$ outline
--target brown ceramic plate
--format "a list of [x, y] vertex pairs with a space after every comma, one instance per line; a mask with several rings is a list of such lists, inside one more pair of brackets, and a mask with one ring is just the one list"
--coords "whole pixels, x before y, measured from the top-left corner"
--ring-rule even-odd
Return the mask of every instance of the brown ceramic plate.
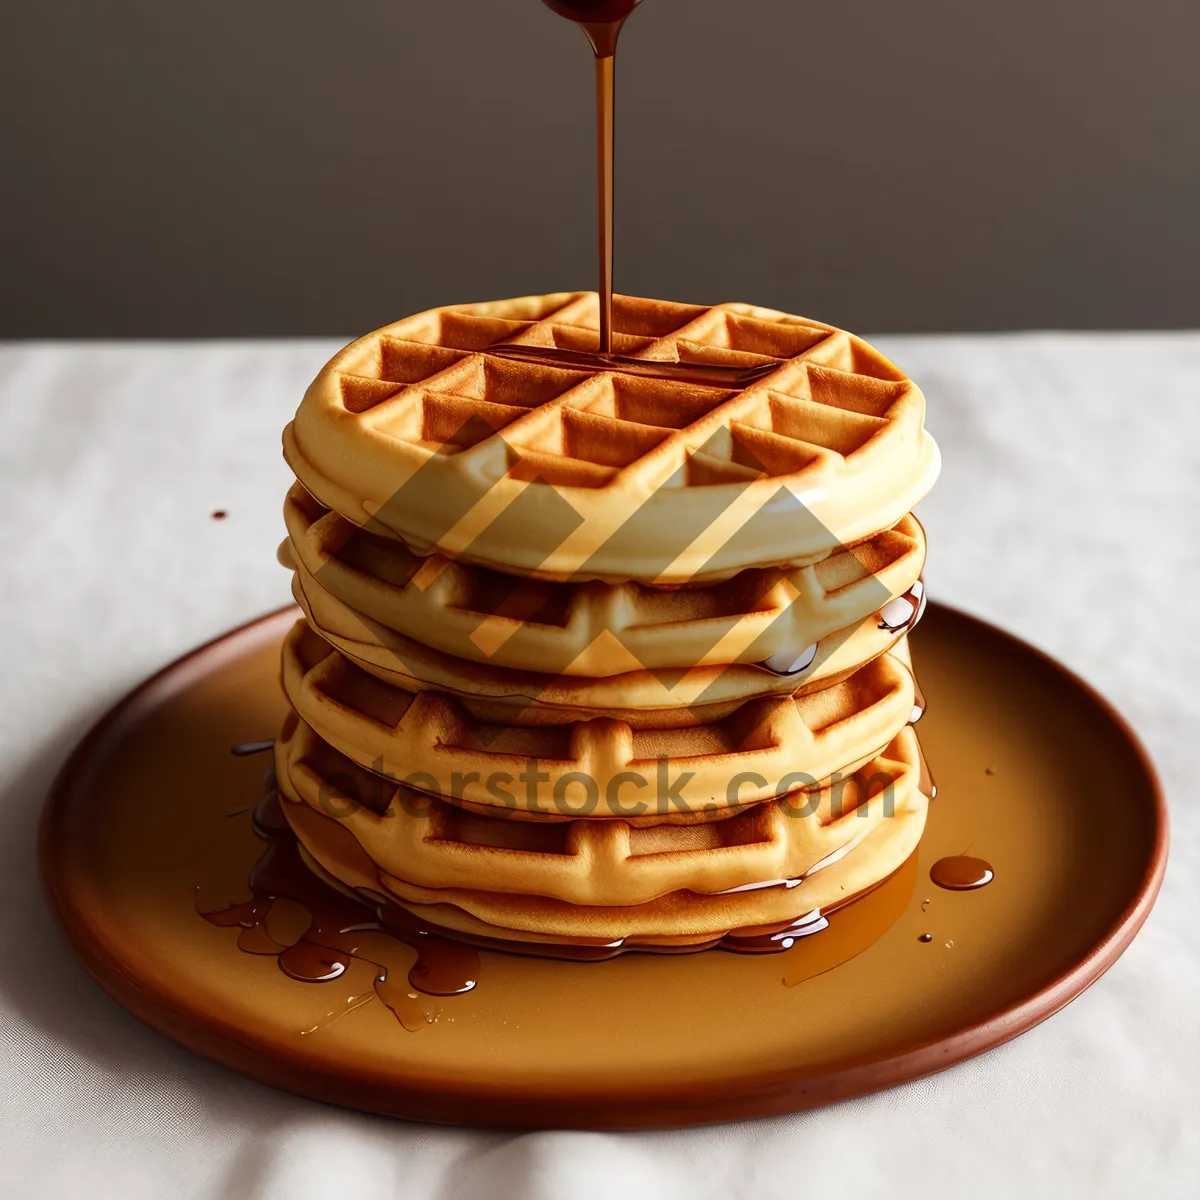
[[[272, 736], [283, 714], [275, 659], [294, 609], [264, 617], [190, 654], [133, 692], [96, 727], [65, 766], [45, 809], [41, 846], [43, 878], [69, 937], [91, 973], [116, 1000], [158, 1031], [253, 1078], [317, 1099], [413, 1119], [490, 1125], [614, 1128], [679, 1125], [793, 1111], [913, 1079], [994, 1047], [1049, 1016], [1098, 978], [1129, 944], [1155, 900], [1166, 861], [1167, 819], [1154, 772], [1130, 729], [1097, 694], [1051, 659], [992, 626], [933, 604], [912, 641], [929, 708], [920, 733], [940, 789], [893, 925], [857, 957], [808, 979], [822, 933], [783, 954], [751, 957], [716, 951], [674, 958], [632, 954], [601, 963], [569, 963], [483, 951], [477, 988], [445, 999], [416, 995], [405, 1025], [372, 994], [373, 973], [362, 962], [329, 983], [301, 983], [284, 976], [273, 957], [241, 952], [235, 929], [215, 927], [197, 914], [247, 898], [246, 875], [263, 847], [249, 826], [266, 760], [230, 756], [231, 744]], [[968, 852], [993, 864], [995, 879], [974, 892], [939, 890], [927, 874], [935, 859]]]

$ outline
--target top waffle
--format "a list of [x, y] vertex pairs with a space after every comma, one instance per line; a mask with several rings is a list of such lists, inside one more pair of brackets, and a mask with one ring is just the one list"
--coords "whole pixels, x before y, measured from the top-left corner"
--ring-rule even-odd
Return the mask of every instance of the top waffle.
[[285, 455], [302, 484], [327, 506], [373, 531], [400, 537], [415, 549], [546, 580], [629, 579], [665, 584], [723, 579], [745, 568], [808, 564], [894, 525], [927, 493], [939, 469], [937, 448], [923, 428], [924, 396], [897, 368], [857, 338], [825, 325], [742, 303], [703, 307], [618, 296], [614, 309], [615, 353], [643, 360], [777, 368], [741, 390], [513, 360], [486, 352], [501, 344], [594, 351], [599, 317], [595, 293], [558, 294], [430, 310], [364, 337], [336, 355], [312, 384], [284, 438]]

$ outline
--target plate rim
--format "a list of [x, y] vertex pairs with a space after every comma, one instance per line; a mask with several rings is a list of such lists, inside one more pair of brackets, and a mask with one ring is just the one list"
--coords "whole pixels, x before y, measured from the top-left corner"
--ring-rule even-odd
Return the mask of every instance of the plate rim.
[[690, 1088], [686, 1095], [648, 1083], [632, 1087], [460, 1084], [419, 1073], [391, 1074], [384, 1080], [338, 1071], [281, 1053], [266, 1040], [208, 1013], [202, 1023], [157, 985], [133, 979], [106, 953], [87, 912], [71, 901], [62, 880], [69, 869], [67, 840], [58, 835], [62, 818], [88, 781], [82, 768], [101, 761], [108, 745], [152, 696], [174, 695], [199, 674], [207, 674], [283, 629], [287, 618], [300, 616], [299, 606], [287, 605], [249, 620], [190, 649], [129, 690], [96, 721], [68, 755], [49, 789], [39, 820], [37, 856], [43, 890], [61, 929], [88, 973], [111, 998], [151, 1028], [197, 1054], [272, 1087], [326, 1103], [422, 1122], [502, 1128], [630, 1129], [674, 1128], [790, 1113], [881, 1090], [928, 1075], [996, 1047], [1053, 1015], [1103, 975], [1133, 941], [1158, 897], [1169, 853], [1169, 818], [1162, 782], [1140, 738], [1125, 717], [1092, 685], [1047, 652], [1000, 627], [946, 603], [930, 601], [940, 616], [1008, 642], [1073, 685], [1119, 732], [1143, 773], [1154, 827], [1149, 852], [1136, 889], [1105, 933], [1039, 989], [965, 1026], [886, 1055], [868, 1053], [804, 1072], [786, 1069]]

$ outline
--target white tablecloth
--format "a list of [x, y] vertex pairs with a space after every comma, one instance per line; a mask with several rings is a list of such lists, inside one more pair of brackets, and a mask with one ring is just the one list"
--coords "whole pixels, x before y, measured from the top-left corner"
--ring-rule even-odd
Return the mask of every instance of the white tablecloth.
[[7, 564], [0, 594], [0, 1080], [0, 1196], [296, 1198], [338, 1196], [686, 1197], [863, 1196], [1195, 1196], [1200, 1172], [1200, 798], [1196, 793], [1200, 643], [1190, 605], [1200, 594], [1194, 519], [1200, 511], [1200, 335], [1050, 335], [882, 337], [877, 342], [923, 385], [946, 466], [921, 514], [932, 546], [927, 577], [932, 594], [999, 623], [1057, 655], [1102, 690], [1138, 728], [1161, 771], [1173, 809], [1173, 857], [1159, 904], [1130, 950], [1103, 979], [1061, 1013], [1011, 1044], [927, 1080], [809, 1114], [689, 1131], [615, 1135], [561, 1132], [510, 1134], [425, 1127], [335, 1110], [275, 1092], [189, 1054], [131, 1019], [85, 977], [45, 908], [34, 869], [35, 822], [48, 782], [77, 736], [133, 683], [197, 643], [288, 599], [286, 575], [274, 562], [287, 479], [278, 437], [309, 379], [336, 346], [332, 340], [178, 344], [12, 344], [0, 347], [0, 508]]

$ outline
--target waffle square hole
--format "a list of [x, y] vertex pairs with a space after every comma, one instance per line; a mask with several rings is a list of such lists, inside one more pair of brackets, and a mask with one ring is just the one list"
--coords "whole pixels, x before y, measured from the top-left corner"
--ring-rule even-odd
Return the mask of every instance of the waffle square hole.
[[409, 384], [420, 382], [453, 365], [464, 357], [464, 352], [426, 343], [384, 336], [380, 345], [380, 379], [397, 383]]
[[720, 321], [702, 338], [706, 344], [781, 359], [796, 357], [824, 340], [829, 335], [827, 330], [797, 321], [771, 320], [740, 315], [732, 312], [722, 312]]
[[454, 305], [450, 311], [464, 316], [496, 318], [498, 306], [504, 308], [503, 319], [526, 322], [536, 322], [544, 320], [577, 305], [586, 297], [586, 293], [562, 293], [540, 296], [531, 296], [503, 302], [499, 306], [493, 301], [485, 301], [474, 304]]
[[613, 300], [613, 324], [615, 332], [658, 339], [669, 335], [704, 314], [706, 307], [617, 295]]
[[532, 321], [516, 321], [451, 312], [442, 312], [439, 317], [436, 333], [430, 340], [437, 342], [440, 346], [469, 351], [480, 350], [499, 342], [510, 341], [524, 333], [532, 325]]
[[872, 417], [884, 417], [888, 409], [909, 387], [907, 382], [883, 380], [863, 375], [847, 373], [813, 364], [808, 364], [806, 372], [809, 395], [814, 402]]
[[457, 607], [489, 616], [499, 616], [529, 624], [565, 629], [571, 613], [571, 590], [559, 585], [478, 568], [468, 575], [469, 584]]
[[811, 730], [817, 733], [886, 699], [891, 693], [891, 684], [884, 672], [872, 666], [859, 671], [840, 683], [813, 693], [804, 699], [804, 720]]
[[305, 625], [290, 640], [290, 649], [295, 656], [302, 672], [307, 674], [333, 654], [332, 647]]
[[722, 483], [753, 480], [764, 476], [775, 477], [798, 472], [818, 461], [821, 456], [819, 448], [735, 421], [727, 428], [721, 430], [705, 444], [704, 448], [691, 456], [688, 465], [688, 484]]
[[777, 569], [748, 569], [723, 582], [672, 589], [640, 587], [635, 595], [640, 627], [677, 622], [685, 618], [690, 624], [712, 622], [710, 641], [713, 645], [726, 630], [731, 629], [747, 614], [773, 611], [773, 588], [781, 575]]
[[877, 351], [866, 344], [853, 339], [847, 334], [839, 332], [829, 336], [824, 343], [816, 347], [806, 356], [808, 361], [840, 371], [886, 381], [900, 382], [906, 379], [904, 373]]
[[406, 586], [425, 560], [413, 553], [402, 541], [365, 530], [339, 518], [334, 536], [339, 540], [335, 543], [331, 540], [328, 550], [343, 564], [368, 576], [398, 587]]
[[339, 380], [343, 407], [350, 413], [359, 414], [370, 410], [398, 393], [403, 387], [395, 382], [347, 374], [341, 374]]
[[918, 542], [893, 529], [851, 546], [817, 563], [814, 568], [820, 586], [827, 595], [869, 579], [899, 563], [917, 550]]
[[[655, 340], [668, 336], [710, 311], [704, 306], [690, 305], [622, 295], [613, 295], [613, 333], [617, 335]], [[558, 314], [558, 323], [592, 331], [594, 339], [588, 349], [596, 349], [595, 334], [599, 327], [599, 301], [595, 293], [590, 293], [578, 303], [569, 306]]]
[[615, 375], [599, 382], [578, 407], [588, 412], [646, 426], [656, 426], [666, 429], [682, 429], [696, 422], [736, 393], [634, 376]]
[[426, 445], [448, 453], [453, 453], [473, 446], [497, 433], [525, 414], [526, 410], [517, 406], [496, 404], [449, 394], [427, 392], [422, 394], [420, 441]]
[[433, 390], [494, 404], [528, 409], [537, 407], [556, 398], [589, 378], [586, 373], [527, 363], [512, 362], [501, 357], [473, 357], [435, 381]]
[[555, 421], [545, 423], [528, 437], [512, 444], [539, 455], [561, 456], [599, 467], [624, 467], [634, 462], [664, 440], [669, 434], [662, 428], [617, 420], [610, 417], [572, 408], [562, 408]]
[[465, 748], [495, 755], [514, 756], [526, 759], [545, 759], [552, 762], [571, 762], [570, 726], [537, 726], [497, 725], [480, 722], [466, 725], [461, 745]]
[[[527, 344], [543, 345], [554, 348], [580, 352], [597, 353], [599, 345], [597, 328], [569, 324], [549, 323], [534, 329], [523, 341]], [[613, 331], [613, 353], [632, 357], [652, 345], [655, 338]]]
[[678, 361], [685, 363], [750, 367], [779, 362], [774, 356], [760, 354], [683, 339], [679, 339], [674, 345], [675, 354]]
[[686, 853], [744, 846], [769, 844], [771, 840], [764, 813], [751, 812], [714, 821], [706, 821], [683, 825], [632, 826], [629, 832], [630, 855], [637, 856], [668, 853]]
[[717, 437], [709, 440], [702, 449], [690, 452], [686, 460], [684, 474], [684, 486], [703, 486], [753, 482], [764, 474], [760, 464], [749, 465], [735, 461], [733, 454], [734, 448], [732, 438], [728, 430], [722, 430]]
[[342, 663], [343, 670], [338, 672], [336, 686], [330, 689], [330, 696], [339, 706], [353, 710], [389, 729], [394, 729], [399, 725], [412, 704], [414, 694], [386, 685], [367, 673], [347, 663]]
[[844, 456], [858, 449], [888, 424], [883, 418], [807, 400], [790, 397], [777, 393], [769, 393], [769, 428], [777, 434], [829, 449]]
[[397, 788], [393, 782], [367, 771], [313, 736], [298, 765], [307, 766], [321, 782], [322, 789], [331, 788], [353, 804], [378, 814], [386, 812]]
[[680, 759], [698, 756], [720, 756], [730, 754], [732, 744], [722, 724], [708, 724], [675, 729], [633, 729], [633, 757], [635, 761], [655, 764], [659, 758]]
[[623, 467], [635, 462], [665, 440], [668, 435], [661, 427], [604, 417], [600, 415], [565, 407], [562, 412], [563, 448], [565, 454], [570, 457], [611, 466]]
[[716, 849], [724, 845], [717, 827], [726, 821], [710, 821], [683, 825], [632, 826], [629, 831], [629, 847], [631, 857], [676, 853], [689, 853]]
[[442, 825], [436, 839], [468, 846], [505, 849], [521, 852], [566, 856], [571, 854], [568, 842], [571, 824], [565, 821], [534, 821], [512, 820], [481, 815], [445, 804]]

